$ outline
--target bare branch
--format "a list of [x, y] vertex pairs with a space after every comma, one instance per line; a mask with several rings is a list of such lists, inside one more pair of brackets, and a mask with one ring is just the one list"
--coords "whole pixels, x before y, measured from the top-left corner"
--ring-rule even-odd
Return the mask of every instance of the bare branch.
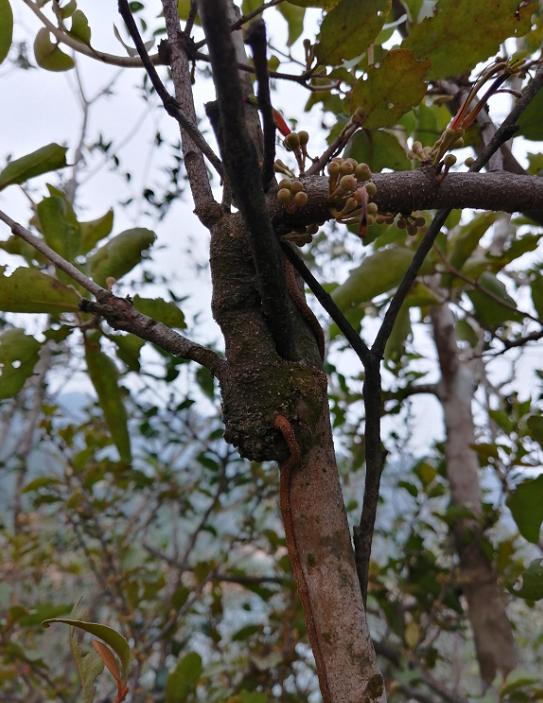
[[133, 40], [141, 60], [155, 90], [159, 96], [168, 114], [178, 121], [181, 128], [185, 130], [196, 145], [207, 158], [216, 170], [218, 174], [222, 176], [222, 164], [205, 140], [193, 120], [189, 119], [184, 115], [175, 99], [170, 95], [159, 76], [150, 58], [129, 7], [128, 0], [118, 0], [119, 11]]
[[12, 233], [20, 237], [32, 246], [52, 263], [57, 268], [65, 273], [85, 289], [98, 298], [105, 294], [110, 295], [108, 291], [97, 284], [84, 274], [75, 266], [66, 260], [60, 255], [46, 244], [43, 240], [35, 236], [27, 229], [12, 219], [4, 212], [0, 210], [0, 220], [4, 221], [10, 228]]
[[[180, 113], [193, 125], [197, 125], [197, 119], [192, 92], [189, 62], [183, 46], [183, 37], [179, 25], [179, 20], [176, 0], [162, 0], [168, 40], [169, 53], [176, 100]], [[197, 214], [204, 224], [209, 225], [209, 205], [215, 202], [213, 197], [205, 164], [202, 156], [203, 150], [188, 130], [182, 127], [181, 132], [182, 147], [187, 172]]]
[[277, 350], [282, 357], [292, 359], [294, 355], [289, 304], [280, 248], [267, 211], [256, 149], [248, 133], [243, 95], [236, 63], [236, 52], [229, 30], [228, 12], [224, 0], [199, 0], [200, 15], [209, 46], [220, 117], [221, 146], [224, 165], [237, 204], [247, 225], [249, 233], [249, 243], [255, 266], [264, 313]]
[[276, 129], [272, 112], [267, 62], [266, 27], [263, 18], [252, 23], [249, 28], [245, 40], [250, 46], [252, 50], [256, 76], [258, 84], [258, 97], [259, 107], [262, 114], [264, 150], [264, 156], [262, 170], [263, 189], [267, 190], [274, 176], [275, 146], [275, 139]]

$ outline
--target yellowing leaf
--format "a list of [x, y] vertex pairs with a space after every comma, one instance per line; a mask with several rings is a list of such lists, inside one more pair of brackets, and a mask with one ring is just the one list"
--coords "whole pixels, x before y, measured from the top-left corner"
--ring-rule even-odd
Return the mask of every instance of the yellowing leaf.
[[[478, 63], [488, 58], [498, 51], [501, 43], [508, 37], [521, 37], [530, 30], [530, 18], [536, 3], [532, 1], [523, 7], [517, 0], [493, 0], [491, 4], [470, 0], [441, 0], [436, 6], [436, 14], [413, 26], [402, 46], [412, 50], [418, 57], [431, 60], [430, 79], [442, 78], [459, 75], [469, 70]], [[515, 15], [517, 9], [520, 14], [520, 20]]]
[[66, 154], [67, 148], [59, 145], [55, 143], [51, 143], [31, 153], [10, 162], [6, 166], [0, 173], [0, 189], [12, 184], [19, 184], [24, 182], [31, 178], [66, 166]]
[[20, 391], [28, 377], [32, 374], [35, 365], [39, 358], [40, 343], [31, 336], [27, 335], [20, 329], [10, 329], [0, 333], [0, 399], [10, 398]]
[[13, 15], [9, 0], [0, 0], [0, 64], [5, 59], [11, 46], [13, 33]]
[[363, 126], [372, 129], [379, 127], [393, 126], [403, 114], [422, 100], [426, 91], [426, 85], [424, 79], [430, 65], [429, 61], [420, 61], [416, 59], [413, 53], [404, 49], [393, 49], [386, 54], [382, 63], [369, 69], [367, 79], [356, 84], [351, 93], [349, 100], [352, 113], [356, 112], [360, 116]]
[[63, 312], [74, 312], [78, 310], [80, 297], [74, 289], [58, 281], [52, 277], [36, 269], [24, 267], [17, 268], [9, 277], [5, 273], [5, 267], [0, 267], [0, 311], [9, 312], [46, 313], [57, 314]]
[[68, 70], [74, 67], [74, 63], [73, 58], [60, 50], [57, 43], [53, 42], [47, 28], [43, 27], [37, 33], [34, 43], [34, 55], [39, 66], [47, 70], [58, 72]]
[[86, 336], [85, 341], [85, 357], [90, 378], [98, 396], [98, 400], [104, 414], [104, 418], [119, 453], [120, 458], [127, 463], [131, 463], [131, 454], [130, 437], [128, 431], [127, 415], [118, 381], [119, 373], [114, 363], [100, 348], [99, 340]]
[[384, 23], [390, 7], [390, 0], [366, 0], [362, 3], [358, 0], [341, 0], [331, 11], [327, 13], [321, 25], [316, 52], [317, 58], [320, 64], [336, 65], [347, 59], [351, 59], [363, 54], [371, 43], [378, 35]]

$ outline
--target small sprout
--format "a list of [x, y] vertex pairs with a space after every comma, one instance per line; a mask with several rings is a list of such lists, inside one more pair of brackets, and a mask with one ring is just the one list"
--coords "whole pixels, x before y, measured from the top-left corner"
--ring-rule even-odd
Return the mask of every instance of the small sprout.
[[289, 176], [293, 176], [293, 173], [285, 163], [278, 159], [274, 162], [274, 168], [275, 172], [284, 174], [285, 175]]
[[456, 164], [458, 158], [454, 155], [449, 153], [450, 154], [446, 154], [443, 160], [444, 165], [448, 168], [449, 168]]
[[284, 141], [285, 148], [290, 151], [294, 151], [300, 147], [300, 142], [299, 135], [295, 132], [290, 132], [287, 136]]
[[374, 197], [375, 196], [377, 192], [377, 188], [376, 184], [372, 181], [371, 181], [365, 185], [367, 192], [370, 197]]
[[366, 181], [370, 179], [372, 174], [368, 164], [364, 163], [361, 163], [356, 166], [355, 172], [356, 176], [359, 180]]
[[292, 198], [292, 194], [289, 188], [280, 188], [277, 192], [277, 199], [284, 205], [288, 204], [291, 200]]
[[294, 199], [294, 204], [295, 204], [297, 208], [301, 208], [305, 207], [306, 204], [307, 206], [308, 198], [307, 193], [304, 192], [304, 191], [300, 191], [295, 194]]
[[340, 165], [337, 161], [333, 161], [328, 164], [327, 169], [329, 175], [338, 175], [340, 171]]
[[376, 203], [372, 202], [369, 202], [367, 206], [367, 210], [368, 214], [375, 215], [376, 215], [378, 211], [378, 207]]
[[306, 145], [308, 145], [307, 144], [309, 140], [309, 135], [307, 131], [303, 130], [299, 132], [298, 131], [299, 142], [302, 147]]
[[304, 190], [304, 186], [302, 182], [298, 180], [292, 180], [290, 183], [290, 189], [292, 193], [296, 194]]
[[411, 149], [414, 154], [421, 154], [423, 149], [422, 143], [421, 142], [417, 140], [418, 141], [414, 141]]

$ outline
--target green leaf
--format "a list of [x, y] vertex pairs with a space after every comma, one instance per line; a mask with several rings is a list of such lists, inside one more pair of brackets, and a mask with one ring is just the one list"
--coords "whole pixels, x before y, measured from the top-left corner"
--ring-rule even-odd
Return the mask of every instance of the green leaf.
[[209, 399], [214, 400], [215, 398], [215, 392], [214, 377], [208, 369], [200, 366], [196, 371], [196, 379], [198, 384], [200, 388]]
[[412, 331], [411, 327], [409, 305], [404, 303], [400, 309], [385, 347], [384, 356], [387, 361], [399, 361], [404, 353], [406, 342]]
[[123, 679], [126, 680], [127, 671], [130, 659], [130, 648], [126, 639], [119, 633], [111, 627], [99, 623], [91, 622], [68, 618], [51, 618], [43, 621], [43, 626], [46, 627], [53, 623], [63, 623], [75, 628], [81, 629], [94, 635], [108, 644], [119, 658], [121, 664]]
[[412, 167], [404, 149], [394, 134], [383, 130], [362, 130], [354, 134], [345, 151], [345, 157], [353, 157], [360, 163], [367, 163], [372, 171], [376, 173], [385, 168], [396, 170], [408, 170]]
[[426, 91], [425, 77], [430, 65], [427, 60], [418, 60], [413, 53], [405, 49], [393, 49], [386, 54], [380, 65], [369, 68], [367, 80], [358, 81], [351, 92], [349, 99], [352, 114], [356, 112], [365, 128], [372, 129], [394, 125], [402, 115], [422, 100]]
[[0, 333], [0, 400], [12, 397], [20, 391], [28, 377], [32, 374], [39, 357], [40, 344], [34, 337], [27, 335], [20, 329], [10, 329]]
[[0, 190], [11, 184], [19, 184], [24, 182], [31, 178], [66, 166], [66, 154], [67, 148], [54, 143], [51, 143], [18, 159], [9, 162], [6, 166], [0, 173]]
[[95, 681], [102, 672], [104, 668], [104, 663], [102, 659], [94, 649], [92, 649], [85, 653], [82, 652], [79, 642], [78, 632], [73, 626], [70, 630], [70, 647], [78, 672], [81, 684], [82, 694], [84, 703], [93, 703], [95, 696]]
[[69, 34], [83, 42], [85, 44], [90, 45], [91, 35], [91, 29], [86, 16], [80, 9], [76, 9], [72, 16], [72, 25]]
[[107, 337], [117, 345], [117, 355], [127, 366], [130, 370], [139, 371], [140, 367], [139, 357], [141, 349], [145, 342], [141, 339], [131, 334], [120, 334]]
[[166, 703], [185, 703], [190, 695], [195, 689], [202, 673], [202, 661], [200, 655], [194, 652], [188, 652], [178, 663], [175, 668], [169, 675], [166, 684], [166, 690], [165, 695]]
[[[490, 4], [468, 0], [439, 0], [434, 15], [413, 26], [402, 46], [412, 50], [418, 57], [431, 60], [429, 78], [434, 79], [460, 75], [471, 70], [475, 65], [499, 51], [500, 45], [507, 37], [521, 37], [529, 31], [533, 6], [520, 7], [518, 0], [495, 0]], [[520, 20], [515, 17], [515, 12], [518, 8], [520, 15]]]
[[240, 703], [268, 703], [268, 697], [262, 693], [256, 692], [240, 691], [239, 697]]
[[72, 262], [80, 250], [81, 233], [79, 224], [71, 205], [64, 196], [55, 194], [42, 200], [37, 207], [37, 214], [41, 230], [45, 240], [51, 248], [58, 252], [65, 258]]
[[537, 277], [532, 281], [531, 286], [531, 291], [532, 301], [539, 317], [543, 319], [543, 276], [537, 274]]
[[105, 285], [107, 277], [113, 277], [116, 281], [133, 269], [141, 260], [143, 251], [151, 246], [157, 237], [151, 230], [144, 228], [133, 228], [125, 231], [117, 235], [99, 249], [89, 260], [91, 274], [95, 281], [101, 285]]
[[5, 273], [6, 267], [0, 267], [0, 310], [7, 312], [46, 313], [57, 314], [63, 312], [78, 312], [80, 297], [74, 289], [35, 269], [26, 267], [18, 267], [9, 277]]
[[113, 226], [114, 214], [112, 208], [102, 216], [96, 219], [90, 221], [80, 222], [81, 240], [81, 252], [85, 254], [92, 250], [100, 240], [110, 234]]
[[40, 67], [54, 72], [65, 71], [74, 67], [74, 62], [71, 56], [67, 55], [59, 48], [58, 43], [52, 42], [48, 28], [42, 27], [37, 34], [34, 43], [34, 53], [36, 61]]
[[527, 426], [531, 437], [540, 444], [543, 449], [543, 416], [539, 415], [530, 415], [527, 420]]
[[333, 8], [338, 4], [339, 0], [288, 0], [288, 3], [302, 7], [316, 7], [324, 9], [329, 10]]
[[301, 35], [303, 32], [304, 25], [305, 9], [288, 3], [282, 3], [277, 8], [286, 21], [288, 26], [288, 33], [287, 46], [291, 47]]
[[362, 55], [381, 30], [390, 8], [390, 0], [367, 0], [363, 3], [358, 0], [341, 0], [331, 11], [327, 13], [321, 25], [316, 48], [316, 56], [320, 64], [338, 65], [343, 60], [350, 59]]
[[161, 322], [170, 327], [175, 327], [181, 329], [187, 328], [183, 312], [179, 309], [175, 303], [167, 301], [161, 298], [151, 299], [153, 298], [143, 298], [136, 294], [133, 300], [134, 307], [140, 312], [156, 320]]
[[9, 0], [0, 0], [0, 63], [2, 63], [7, 56], [12, 43], [13, 31], [13, 14]]
[[526, 570], [522, 575], [522, 583], [520, 587], [509, 589], [514, 595], [530, 601], [537, 601], [543, 599], [543, 559], [539, 558], [531, 561]]
[[375, 297], [395, 287], [400, 281], [411, 261], [414, 253], [405, 247], [388, 247], [379, 250], [365, 258], [361, 265], [352, 271], [346, 281], [332, 292], [332, 297], [340, 307], [345, 308], [356, 304], [370, 301]]
[[101, 349], [98, 341], [87, 336], [85, 340], [85, 356], [90, 379], [96, 391], [99, 403], [103, 411], [105, 420], [122, 461], [131, 463], [131, 456], [130, 437], [128, 431], [127, 415], [118, 383], [118, 371], [114, 363]]
[[34, 605], [24, 616], [20, 618], [18, 622], [22, 626], [28, 627], [41, 624], [43, 620], [61, 615], [70, 612], [72, 607], [71, 604], [61, 604], [57, 605], [50, 603]]
[[543, 92], [539, 91], [532, 100], [517, 120], [519, 130], [515, 135], [521, 135], [530, 140], [539, 141], [543, 140]]
[[[515, 306], [515, 300], [507, 293], [505, 285], [492, 273], [486, 270], [479, 278], [477, 282], [481, 289], [469, 291], [468, 295], [474, 307], [479, 323], [490, 329], [494, 329], [498, 327], [508, 320], [520, 320], [520, 313], [510, 309]], [[496, 298], [503, 301], [506, 305], [501, 305]], [[484, 292], [487, 291], [494, 297], [491, 297]]]
[[513, 517], [522, 536], [531, 543], [538, 544], [539, 540], [540, 530], [543, 519], [543, 475], [536, 478], [522, 482], [511, 494], [507, 500], [507, 504], [511, 511]]
[[450, 263], [456, 270], [460, 271], [465, 263], [478, 246], [480, 240], [487, 230], [496, 221], [496, 213], [488, 212], [474, 217], [469, 223], [462, 227], [450, 237], [447, 243], [447, 248], [450, 253], [449, 258]]
[[68, 3], [58, 10], [62, 18], [65, 19], [71, 16], [75, 11], [77, 7], [76, 0], [70, 0]]

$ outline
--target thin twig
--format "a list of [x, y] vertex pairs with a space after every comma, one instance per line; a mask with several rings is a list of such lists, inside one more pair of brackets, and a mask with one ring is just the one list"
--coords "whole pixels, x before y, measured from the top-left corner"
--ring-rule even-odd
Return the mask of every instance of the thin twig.
[[253, 22], [249, 28], [245, 40], [250, 46], [252, 50], [256, 76], [258, 85], [258, 97], [259, 107], [262, 114], [264, 153], [262, 172], [263, 189], [267, 191], [274, 176], [275, 146], [275, 140], [276, 128], [272, 112], [267, 61], [266, 28], [263, 18]]
[[105, 295], [110, 295], [108, 291], [97, 284], [84, 274], [75, 266], [66, 260], [60, 255], [52, 249], [42, 240], [35, 236], [27, 229], [12, 219], [4, 212], [0, 210], [0, 220], [4, 221], [10, 228], [12, 233], [19, 237], [28, 243], [52, 263], [55, 267], [64, 272], [85, 289], [97, 297]]
[[188, 133], [195, 144], [208, 159], [219, 175], [223, 174], [222, 165], [219, 159], [207, 143], [195, 124], [183, 114], [178, 103], [165, 87], [152, 62], [128, 5], [128, 0], [118, 0], [119, 11], [133, 40], [141, 60], [154, 88], [161, 100], [167, 113], [179, 122], [181, 127]]
[[267, 210], [261, 175], [255, 146], [248, 133], [243, 93], [236, 64], [236, 50], [229, 30], [228, 11], [224, 0], [199, 0], [200, 15], [209, 46], [220, 119], [220, 130], [222, 137], [221, 150], [225, 168], [236, 203], [246, 224], [264, 313], [278, 353], [284, 358], [295, 360], [294, 336], [291, 332], [292, 321], [280, 247]]
[[351, 122], [349, 122], [335, 140], [313, 164], [307, 171], [307, 176], [317, 174], [325, 167], [329, 160], [345, 146], [352, 135], [359, 129], [359, 125]]

